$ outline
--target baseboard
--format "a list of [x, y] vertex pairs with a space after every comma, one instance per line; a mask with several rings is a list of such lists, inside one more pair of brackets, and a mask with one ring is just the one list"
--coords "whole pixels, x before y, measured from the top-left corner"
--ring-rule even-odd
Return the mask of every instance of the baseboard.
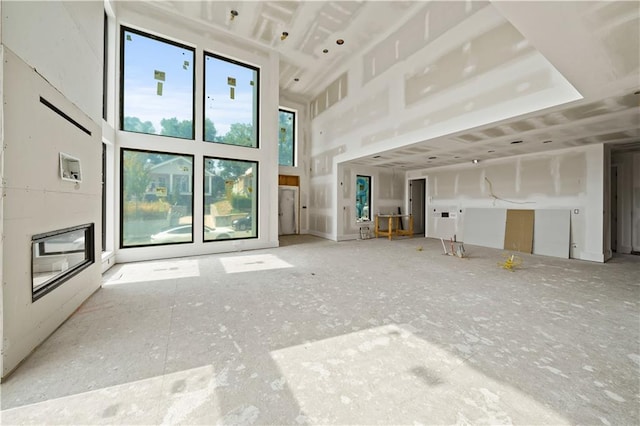
[[310, 230], [309, 233], [311, 235], [315, 236], [329, 240], [333, 241], [337, 241], [335, 237], [333, 235]]
[[345, 234], [347, 235], [342, 235], [338, 237], [337, 241], [345, 241], [356, 240], [360, 238], [359, 234]]
[[633, 251], [631, 246], [630, 246], [621, 245], [617, 248], [616, 253], [623, 254], [629, 254]]
[[575, 258], [577, 259], [596, 262], [603, 263], [605, 262], [604, 253], [581, 252], [580, 252], [579, 252], [577, 256]]

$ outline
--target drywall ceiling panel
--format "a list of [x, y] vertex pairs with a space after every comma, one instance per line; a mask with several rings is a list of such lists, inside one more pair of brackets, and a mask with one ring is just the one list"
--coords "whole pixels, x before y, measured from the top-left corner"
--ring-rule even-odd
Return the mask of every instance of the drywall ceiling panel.
[[468, 244], [476, 245], [500, 249], [504, 248], [505, 229], [507, 209], [494, 208], [468, 208], [463, 211], [464, 219], [464, 242]]
[[533, 254], [565, 258], [569, 258], [570, 230], [570, 210], [554, 209], [537, 209], [535, 212], [533, 245]]
[[507, 212], [506, 220], [504, 246], [505, 250], [516, 251], [526, 253], [532, 253], [533, 245], [533, 238], [534, 218], [535, 214], [534, 210], [523, 210], [509, 209]]

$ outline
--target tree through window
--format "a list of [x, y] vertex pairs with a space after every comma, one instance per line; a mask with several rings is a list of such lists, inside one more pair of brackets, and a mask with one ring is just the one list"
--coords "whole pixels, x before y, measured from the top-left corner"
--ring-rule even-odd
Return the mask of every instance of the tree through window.
[[279, 111], [279, 165], [284, 166], [295, 166], [295, 112], [281, 109]]
[[122, 27], [121, 38], [122, 67], [121, 72], [121, 129], [126, 131], [169, 136], [187, 139], [194, 139], [193, 113], [194, 95], [194, 49], [186, 46], [130, 29]]
[[122, 149], [121, 154], [121, 185], [121, 218], [121, 247], [128, 247], [163, 244], [193, 242], [191, 226], [193, 218], [193, 156], [127, 149]]
[[258, 147], [258, 110], [259, 72], [257, 68], [211, 54], [205, 53], [205, 69], [204, 128], [204, 141], [209, 142], [214, 142], [251, 147]]
[[356, 184], [356, 219], [358, 222], [369, 221], [371, 220], [371, 177], [369, 176], [357, 175]]

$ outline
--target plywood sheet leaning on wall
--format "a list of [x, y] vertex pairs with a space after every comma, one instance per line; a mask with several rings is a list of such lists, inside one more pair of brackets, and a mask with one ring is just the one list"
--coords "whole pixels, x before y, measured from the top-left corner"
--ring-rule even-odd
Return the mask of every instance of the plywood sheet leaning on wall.
[[569, 258], [570, 232], [570, 217], [571, 211], [567, 209], [540, 209], [535, 211], [533, 247], [533, 253], [535, 254], [565, 258]]
[[506, 215], [506, 224], [504, 242], [504, 249], [514, 251], [528, 253], [532, 253], [533, 247], [534, 220], [535, 214], [534, 210], [522, 210], [508, 209]]
[[504, 247], [506, 215], [507, 209], [468, 208], [464, 210], [464, 243], [500, 249]]

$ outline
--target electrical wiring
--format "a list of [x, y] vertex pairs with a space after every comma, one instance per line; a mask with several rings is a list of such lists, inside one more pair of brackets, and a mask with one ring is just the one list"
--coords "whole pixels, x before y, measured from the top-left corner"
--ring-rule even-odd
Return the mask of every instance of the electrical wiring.
[[496, 196], [494, 192], [493, 191], [492, 183], [487, 177], [483, 178], [486, 180], [489, 185], [490, 194], [493, 199], [515, 204], [535, 204], [535, 202], [533, 201], [515, 201], [506, 199]]

